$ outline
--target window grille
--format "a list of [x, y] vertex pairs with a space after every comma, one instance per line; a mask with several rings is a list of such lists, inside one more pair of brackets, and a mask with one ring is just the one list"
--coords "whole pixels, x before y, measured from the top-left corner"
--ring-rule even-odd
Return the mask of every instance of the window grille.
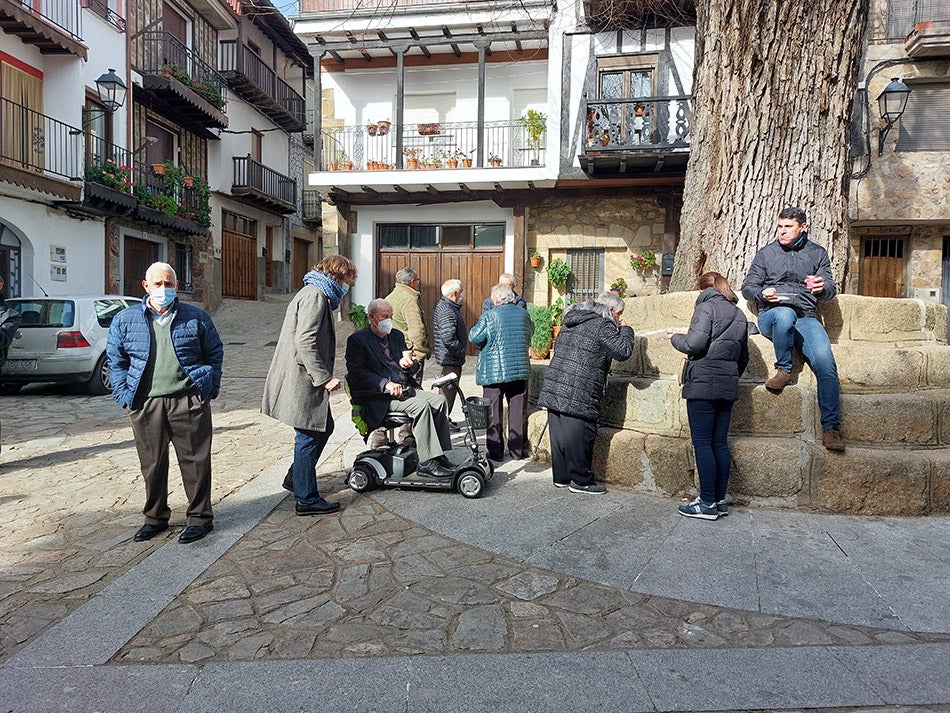
[[179, 284], [179, 290], [187, 292], [192, 291], [192, 259], [193, 253], [191, 245], [175, 243], [175, 266]]
[[577, 249], [567, 251], [567, 261], [571, 271], [567, 291], [569, 296], [576, 302], [597, 298], [603, 291], [604, 250]]

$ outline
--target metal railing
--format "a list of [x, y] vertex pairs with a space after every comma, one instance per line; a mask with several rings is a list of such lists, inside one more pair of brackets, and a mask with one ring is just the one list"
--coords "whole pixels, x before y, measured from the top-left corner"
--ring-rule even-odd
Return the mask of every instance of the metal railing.
[[302, 213], [301, 217], [305, 220], [319, 220], [322, 216], [322, 210], [321, 195], [319, 191], [312, 189], [304, 189], [302, 199]]
[[186, 185], [178, 179], [165, 174], [156, 173], [151, 165], [141, 162], [134, 162], [134, 176], [135, 182], [134, 193], [140, 204], [173, 217], [177, 217], [206, 225], [210, 224], [210, 205], [209, 196], [200, 194], [195, 188]]
[[77, 0], [9, 0], [12, 4], [16, 4], [32, 14], [42, 18], [64, 33], [77, 40], [82, 41], [81, 30], [81, 17], [80, 6]]
[[248, 157], [233, 157], [234, 174], [233, 181], [233, 187], [252, 188], [265, 195], [292, 205], [296, 205], [296, 181], [275, 171]]
[[305, 99], [288, 84], [278, 77], [274, 71], [256, 54], [248, 48], [239, 44], [234, 40], [221, 40], [220, 45], [220, 54], [219, 71], [239, 71], [280, 106], [299, 121], [304, 121]]
[[582, 106], [582, 114], [587, 116], [585, 142], [587, 152], [616, 149], [631, 150], [655, 150], [659, 148], [671, 148], [688, 147], [690, 142], [691, 97], [687, 95], [658, 97], [598, 100], [585, 100]]
[[86, 140], [86, 157], [84, 176], [86, 181], [94, 182], [122, 192], [133, 194], [137, 176], [136, 168], [133, 163], [132, 152], [122, 147], [117, 146], [97, 136], [87, 135]]
[[[444, 168], [457, 161], [460, 168], [466, 160], [471, 160], [473, 167], [487, 167], [495, 164], [506, 167], [520, 167], [545, 164], [545, 134], [537, 146], [531, 144], [526, 130], [519, 120], [485, 122], [484, 131], [480, 136], [477, 122], [409, 124], [402, 129], [402, 155], [396, 155], [396, 138], [400, 127], [392, 126], [382, 130], [379, 124], [323, 130], [319, 170], [367, 170], [387, 168]], [[482, 162], [478, 162], [478, 146], [482, 146]]]
[[64, 123], [7, 99], [2, 99], [0, 106], [0, 158], [5, 164], [38, 172], [44, 172], [72, 180], [81, 180], [83, 173], [83, 142], [81, 129]]
[[90, 9], [105, 20], [113, 25], [121, 32], [125, 32], [127, 28], [126, 20], [116, 12], [109, 7], [108, 0], [80, 0], [81, 7]]
[[[379, 4], [363, 0], [298, 0], [299, 13], [365, 9], [373, 9]], [[385, 4], [387, 11], [395, 7], [426, 5], [458, 5], [465, 4], [467, 0], [388, 0]]]
[[147, 74], [165, 73], [192, 89], [223, 112], [226, 111], [225, 80], [212, 66], [200, 58], [172, 34], [160, 31], [143, 32], [135, 38], [136, 48], [136, 61], [142, 65], [136, 68], [141, 72]]

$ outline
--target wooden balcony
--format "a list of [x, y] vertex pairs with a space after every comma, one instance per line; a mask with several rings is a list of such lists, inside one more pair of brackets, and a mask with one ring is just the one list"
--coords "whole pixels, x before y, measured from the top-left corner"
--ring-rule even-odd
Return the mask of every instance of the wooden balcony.
[[274, 213], [288, 214], [297, 212], [296, 197], [296, 181], [275, 171], [248, 157], [233, 157], [234, 173], [231, 194], [246, 203]]
[[88, 48], [83, 42], [81, 34], [81, 12], [79, 0], [0, 0], [0, 29], [9, 34], [17, 36], [25, 43], [37, 47], [41, 54], [72, 54], [86, 61]]
[[279, 78], [273, 70], [254, 52], [232, 40], [220, 41], [220, 53], [219, 72], [227, 81], [232, 90], [250, 103], [262, 113], [283, 129], [291, 133], [303, 132], [305, 128], [305, 99], [288, 84]]

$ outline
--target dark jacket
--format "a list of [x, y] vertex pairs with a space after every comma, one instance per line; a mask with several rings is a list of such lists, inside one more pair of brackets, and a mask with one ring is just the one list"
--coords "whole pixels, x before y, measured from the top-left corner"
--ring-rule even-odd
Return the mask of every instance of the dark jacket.
[[[482, 310], [482, 314], [494, 308], [495, 306], [490, 295], [483, 301]], [[514, 304], [527, 310], [527, 304], [524, 298], [515, 292], [515, 299], [513, 303]]]
[[671, 339], [672, 347], [690, 356], [684, 374], [683, 397], [687, 399], [737, 401], [739, 378], [747, 366], [749, 358], [746, 317], [739, 308], [710, 286], [698, 296], [688, 332], [684, 334], [674, 334]]
[[545, 376], [538, 403], [549, 410], [591, 421], [598, 420], [611, 360], [625, 361], [633, 354], [634, 332], [629, 326], [618, 326], [612, 317], [609, 308], [593, 301], [574, 304], [564, 313], [561, 330], [555, 344], [554, 354]]
[[[397, 364], [391, 364], [385, 357], [382, 341], [368, 326], [353, 333], [348, 339], [345, 353], [347, 389], [352, 402], [360, 407], [360, 415], [365, 423], [368, 432], [376, 429], [386, 416], [392, 397], [384, 391], [389, 381], [408, 385], [412, 374], [417, 373], [421, 366], [417, 361], [410, 370], [401, 369]], [[398, 362], [403, 352], [408, 350], [404, 335], [394, 328], [386, 338], [390, 354], [394, 362]]]
[[466, 356], [467, 336], [468, 330], [461, 312], [461, 305], [443, 296], [435, 307], [433, 321], [434, 349], [434, 357], [437, 363], [443, 366], [463, 366]]
[[12, 342], [16, 335], [21, 319], [20, 312], [6, 304], [6, 302], [0, 297], [0, 368], [6, 360], [9, 346]]
[[[214, 399], [219, 393], [223, 363], [223, 345], [210, 316], [203, 310], [176, 300], [173, 308], [176, 312], [171, 323], [170, 332], [174, 351], [183, 372], [196, 388], [201, 400]], [[107, 350], [113, 399], [124, 408], [131, 406], [136, 395], [149, 358], [151, 342], [147, 301], [146, 295], [140, 304], [126, 308], [113, 319], [107, 341]]]
[[[815, 318], [817, 301], [831, 299], [837, 293], [827, 253], [823, 247], [809, 240], [806, 233], [798, 247], [784, 247], [776, 240], [760, 248], [755, 255], [741, 289], [742, 295], [762, 311], [778, 306], [792, 307], [799, 316]], [[824, 278], [824, 291], [816, 297], [805, 286], [805, 279], [809, 274]], [[787, 300], [775, 303], [762, 299], [762, 290], [773, 286], [778, 293], [789, 296]]]
[[526, 310], [512, 303], [504, 303], [483, 314], [469, 333], [469, 340], [475, 345], [481, 348], [478, 358], [475, 382], [479, 385], [491, 385], [528, 379], [530, 367], [528, 350], [534, 326]]

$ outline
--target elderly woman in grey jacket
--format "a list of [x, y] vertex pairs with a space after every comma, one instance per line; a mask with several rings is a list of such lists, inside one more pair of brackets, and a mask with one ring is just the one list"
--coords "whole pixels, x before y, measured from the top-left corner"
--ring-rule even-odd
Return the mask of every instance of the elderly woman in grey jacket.
[[623, 361], [631, 356], [634, 344], [634, 331], [621, 320], [625, 302], [619, 297], [605, 292], [597, 300], [575, 304], [565, 312], [553, 357], [546, 373], [538, 404], [548, 409], [554, 485], [560, 488], [568, 487], [572, 493], [605, 494], [606, 486], [596, 482], [591, 469], [594, 442], [597, 434], [601, 402], [603, 398], [611, 360]]
[[341, 382], [334, 374], [336, 345], [333, 312], [337, 308], [357, 274], [354, 264], [342, 255], [330, 255], [304, 276], [304, 285], [288, 306], [272, 361], [265, 381], [261, 412], [295, 428], [294, 460], [283, 483], [284, 488], [292, 490], [296, 499], [295, 510], [297, 515], [314, 515], [334, 512], [340, 509], [340, 502], [328, 502], [319, 494], [316, 477], [316, 464], [334, 428], [329, 405], [329, 394], [340, 388]]
[[480, 348], [476, 373], [476, 383], [483, 386], [483, 395], [492, 401], [492, 423], [486, 435], [486, 447], [490, 458], [498, 462], [504, 459], [505, 442], [503, 436], [504, 398], [508, 404], [508, 451], [514, 459], [521, 459], [527, 456], [526, 432], [527, 428], [527, 387], [530, 368], [528, 350], [534, 328], [527, 311], [515, 303], [515, 293], [509, 285], [499, 283], [493, 287], [491, 293], [494, 308], [483, 313], [469, 333], [469, 341]]
[[668, 335], [674, 348], [688, 356], [684, 371], [683, 397], [687, 400], [687, 413], [700, 483], [700, 496], [691, 503], [679, 507], [680, 514], [689, 517], [712, 520], [728, 513], [725, 501], [731, 463], [727, 437], [734, 403], [738, 398], [738, 382], [749, 361], [746, 317], [736, 305], [737, 298], [725, 277], [715, 272], [707, 272], [699, 277], [699, 295], [687, 334], [679, 334], [670, 329]]

